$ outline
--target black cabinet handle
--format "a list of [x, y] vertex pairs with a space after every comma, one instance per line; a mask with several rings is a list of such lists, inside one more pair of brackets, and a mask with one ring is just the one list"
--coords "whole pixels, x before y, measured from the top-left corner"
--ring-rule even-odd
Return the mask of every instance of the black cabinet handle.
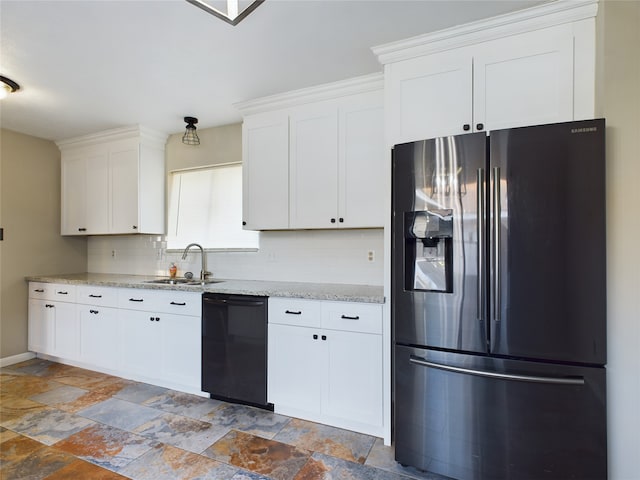
[[326, 335], [322, 335], [321, 338], [323, 341], [327, 340], [327, 336]]
[[44, 289], [35, 289], [34, 291], [38, 293], [44, 293]]
[[143, 302], [143, 299], [138, 299], [130, 298], [129, 301], [134, 302]]
[[160, 321], [160, 318], [159, 317], [155, 317], [155, 321], [158, 322]]
[[86, 228], [81, 228], [83, 227], [79, 228], [78, 227], [78, 231], [83, 232], [87, 230]]
[[154, 317], [150, 317], [150, 321], [154, 321]]
[[300, 315], [302, 314], [302, 311], [293, 311], [287, 310], [286, 309], [285, 314]]
[[50, 304], [45, 304], [45, 307], [48, 308], [54, 308], [54, 305]]
[[353, 320], [359, 320], [360, 317], [358, 316], [352, 316], [342, 315], [341, 317], [342, 319]]
[[177, 302], [172, 301], [171, 303], [170, 301], [170, 305], [185, 306], [186, 304], [186, 302], [181, 302], [183, 303]]
[[242, 221], [242, 225], [245, 226], [246, 226], [246, 221]]
[[91, 309], [88, 311], [92, 314], [98, 314], [99, 312], [99, 311]]
[[102, 298], [102, 295], [99, 295], [89, 294], [89, 297], [92, 298]]
[[478, 123], [476, 127], [478, 131], [479, 130], [483, 130], [484, 128], [484, 127], [483, 123]]
[[314, 340], [317, 340], [318, 339], [318, 335], [316, 334], [314, 334], [313, 337]]
[[136, 230], [138, 228], [137, 225], [133, 225], [132, 228], [132, 229]]
[[336, 223], [336, 219], [335, 218], [331, 218], [331, 223]]
[[464, 124], [463, 126], [463, 130], [465, 131], [469, 131], [470, 129], [470, 124]]
[[339, 222], [342, 223], [344, 222], [344, 218], [340, 217], [342, 218], [339, 218]]
[[63, 295], [68, 295], [68, 292], [66, 291], [58, 291], [55, 293]]

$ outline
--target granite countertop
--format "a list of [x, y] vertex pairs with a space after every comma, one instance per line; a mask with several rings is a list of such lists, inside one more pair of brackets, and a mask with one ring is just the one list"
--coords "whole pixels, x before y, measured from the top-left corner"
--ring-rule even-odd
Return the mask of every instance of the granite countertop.
[[340, 284], [271, 281], [226, 279], [215, 279], [218, 283], [203, 285], [179, 285], [155, 284], [146, 282], [168, 277], [91, 273], [33, 276], [26, 277], [26, 281], [82, 285], [95, 285], [126, 288], [139, 288], [159, 290], [170, 290], [250, 295], [340, 301], [346, 301], [370, 303], [384, 303], [383, 287], [379, 286]]

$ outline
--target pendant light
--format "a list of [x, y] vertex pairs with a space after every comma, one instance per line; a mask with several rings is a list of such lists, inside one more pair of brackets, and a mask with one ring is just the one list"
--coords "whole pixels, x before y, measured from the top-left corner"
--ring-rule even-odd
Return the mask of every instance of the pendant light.
[[185, 124], [187, 123], [185, 132], [182, 138], [182, 143], [189, 145], [199, 145], [200, 141], [196, 131], [195, 123], [196, 124], [198, 123], [198, 119], [194, 117], [184, 117]]

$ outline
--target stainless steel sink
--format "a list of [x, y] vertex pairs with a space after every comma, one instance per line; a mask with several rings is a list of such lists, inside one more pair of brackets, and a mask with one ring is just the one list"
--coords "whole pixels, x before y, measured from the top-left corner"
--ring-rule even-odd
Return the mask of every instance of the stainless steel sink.
[[174, 285], [204, 285], [218, 283], [222, 282], [222, 280], [209, 280], [201, 281], [196, 279], [174, 278], [176, 279], [166, 278], [151, 280], [143, 282], [153, 284]]

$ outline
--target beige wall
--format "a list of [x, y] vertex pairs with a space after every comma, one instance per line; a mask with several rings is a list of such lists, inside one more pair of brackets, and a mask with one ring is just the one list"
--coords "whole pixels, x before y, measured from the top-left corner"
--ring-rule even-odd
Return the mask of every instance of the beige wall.
[[608, 349], [608, 380], [609, 478], [617, 480], [637, 480], [640, 476], [640, 251], [640, 120], [640, 9], [640, 0], [605, 0], [600, 7], [598, 17], [598, 68], [599, 114], [607, 120], [607, 177]]
[[85, 272], [87, 265], [87, 238], [60, 237], [60, 152], [53, 142], [2, 129], [0, 135], [0, 221], [4, 231], [4, 241], [0, 242], [0, 359], [27, 352], [27, 322], [28, 290], [24, 277], [28, 275]]
[[242, 161], [242, 132], [241, 123], [199, 130], [196, 130], [201, 141], [200, 146], [184, 145], [181, 141], [184, 132], [171, 135], [167, 141], [166, 149], [167, 171], [225, 163]]

